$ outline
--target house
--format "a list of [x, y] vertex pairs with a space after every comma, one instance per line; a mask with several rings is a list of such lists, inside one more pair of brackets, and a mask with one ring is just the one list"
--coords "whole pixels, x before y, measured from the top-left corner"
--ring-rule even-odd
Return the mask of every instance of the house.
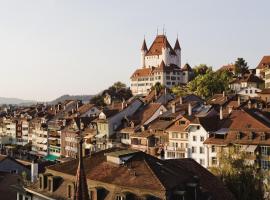
[[242, 96], [246, 99], [251, 98], [259, 97], [259, 95], [257, 93], [261, 92], [262, 90], [258, 88], [254, 87], [248, 87], [240, 89], [239, 93], [238, 91], [237, 94]]
[[219, 164], [220, 156], [222, 156], [221, 152], [228, 151], [229, 148], [237, 149], [248, 154], [247, 161], [251, 164], [257, 164], [263, 169], [270, 170], [270, 160], [269, 162], [270, 154], [270, 119], [268, 114], [256, 109], [247, 110], [244, 109], [240, 110], [234, 110], [227, 118], [223, 120], [222, 124], [218, 130], [210, 132], [209, 137], [205, 140], [204, 144], [206, 144], [211, 151], [210, 155], [209, 153], [210, 166], [216, 166]]
[[[131, 77], [131, 90], [134, 95], [146, 95], [150, 90], [152, 86], [159, 82], [162, 85], [169, 88], [173, 87], [174, 85], [178, 85], [182, 83], [186, 83], [188, 78], [183, 79], [181, 67], [181, 48], [178, 39], [176, 40], [174, 48], [172, 48], [168, 40], [166, 35], [157, 35], [155, 39], [148, 50], [145, 39], [141, 49], [141, 65], [139, 69], [135, 70]], [[185, 77], [188, 77], [188, 73], [186, 73]]]
[[[143, 104], [143, 102], [138, 98], [134, 98], [133, 100], [127, 103], [122, 101], [120, 109], [119, 107], [106, 108], [102, 111], [100, 113], [97, 119], [93, 121], [96, 122], [97, 126], [97, 135], [95, 136], [97, 144], [97, 148], [102, 149], [104, 149], [112, 146], [112, 137], [116, 137], [116, 134], [121, 125], [124, 118], [132, 116]], [[109, 139], [110, 143], [105, 142]]]
[[[83, 158], [85, 175], [84, 184], [88, 186], [89, 195], [92, 200], [97, 200], [114, 199], [118, 200], [123, 199], [129, 200], [133, 199], [158, 200], [191, 199], [196, 199], [235, 200], [233, 196], [218, 178], [192, 160], [188, 159], [161, 160], [145, 153], [127, 149], [112, 148], [107, 150], [92, 154], [91, 157], [87, 157]], [[78, 162], [79, 159], [47, 167], [45, 173], [39, 174], [39, 181], [23, 187], [17, 194], [23, 196], [27, 195], [34, 199], [38, 200], [49, 199], [53, 200], [60, 199], [73, 199], [75, 192], [75, 179]]]
[[256, 68], [256, 76], [260, 77], [261, 78], [265, 78], [265, 70], [269, 68], [270, 64], [270, 56], [268, 55], [265, 56], [264, 55], [260, 62]]
[[260, 78], [253, 74], [244, 74], [243, 76], [235, 78], [234, 80], [229, 83], [229, 88], [234, 91], [237, 92], [238, 92], [242, 89], [249, 88], [263, 88], [264, 86], [264, 80]]
[[141, 128], [146, 126], [161, 115], [163, 113], [167, 111], [166, 107], [159, 103], [151, 103], [142, 107], [132, 116], [127, 119], [125, 127], [120, 130], [121, 136], [121, 143], [131, 145], [130, 134], [133, 134], [140, 130]]
[[261, 100], [266, 101], [264, 102], [269, 103], [270, 101], [270, 88], [264, 88], [266, 89], [262, 89], [261, 91], [257, 93]]

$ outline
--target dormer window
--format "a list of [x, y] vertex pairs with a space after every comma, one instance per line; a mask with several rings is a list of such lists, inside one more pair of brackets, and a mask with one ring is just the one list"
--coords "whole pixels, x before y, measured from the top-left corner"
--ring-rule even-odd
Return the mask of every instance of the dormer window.
[[262, 133], [260, 137], [261, 141], [263, 141], [267, 138], [266, 137], [265, 133]]
[[248, 135], [248, 139], [251, 140], [252, 140], [254, 135], [253, 132], [250, 132]]

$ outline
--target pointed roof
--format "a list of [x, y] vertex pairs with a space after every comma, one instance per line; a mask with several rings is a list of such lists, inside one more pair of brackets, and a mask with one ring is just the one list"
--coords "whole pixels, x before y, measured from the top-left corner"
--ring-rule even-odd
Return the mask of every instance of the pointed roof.
[[[83, 160], [82, 149], [82, 145], [83, 141], [81, 137], [79, 143], [79, 161], [76, 176], [75, 191], [74, 196], [74, 200], [89, 200], [88, 188], [87, 184], [86, 175], [84, 169]], [[81, 126], [80, 119], [76, 118], [76, 123], [80, 131], [80, 135], [81, 133]]]
[[192, 71], [192, 68], [191, 67], [187, 62], [182, 69], [184, 71]]
[[265, 57], [264, 55], [262, 59], [256, 68], [258, 69], [262, 69], [265, 68], [265, 67], [270, 65], [270, 55], [266, 55]]
[[146, 55], [147, 56], [157, 55], [161, 55], [162, 53], [162, 49], [165, 48], [169, 48], [171, 54], [176, 55], [175, 51], [174, 50], [171, 46], [167, 39], [168, 38], [164, 35], [157, 35], [151, 46], [148, 51]]
[[143, 46], [142, 44], [141, 50], [145, 51], [149, 51], [148, 50], [145, 39], [143, 41]]
[[166, 68], [164, 67], [166, 66], [164, 61], [162, 59], [162, 61], [159, 67], [162, 69]]
[[178, 39], [177, 37], [176, 42], [174, 48], [174, 50], [181, 50], [180, 44]]

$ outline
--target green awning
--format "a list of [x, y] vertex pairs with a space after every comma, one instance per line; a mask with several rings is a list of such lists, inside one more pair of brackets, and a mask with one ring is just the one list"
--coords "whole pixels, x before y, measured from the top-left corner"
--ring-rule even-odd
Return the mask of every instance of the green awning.
[[50, 161], [54, 161], [60, 157], [53, 155], [46, 155], [48, 156], [44, 157], [45, 160]]

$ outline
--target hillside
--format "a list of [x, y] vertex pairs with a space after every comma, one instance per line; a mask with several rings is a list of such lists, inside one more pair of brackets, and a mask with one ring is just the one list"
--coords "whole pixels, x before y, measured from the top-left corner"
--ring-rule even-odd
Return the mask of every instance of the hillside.
[[21, 105], [29, 105], [37, 103], [36, 101], [30, 100], [25, 100], [17, 98], [10, 98], [4, 97], [0, 97], [0, 105], [5, 104]]
[[50, 102], [48, 103], [51, 104], [55, 104], [59, 102], [62, 102], [66, 100], [81, 100], [83, 102], [89, 102], [90, 100], [94, 95], [63, 95]]

